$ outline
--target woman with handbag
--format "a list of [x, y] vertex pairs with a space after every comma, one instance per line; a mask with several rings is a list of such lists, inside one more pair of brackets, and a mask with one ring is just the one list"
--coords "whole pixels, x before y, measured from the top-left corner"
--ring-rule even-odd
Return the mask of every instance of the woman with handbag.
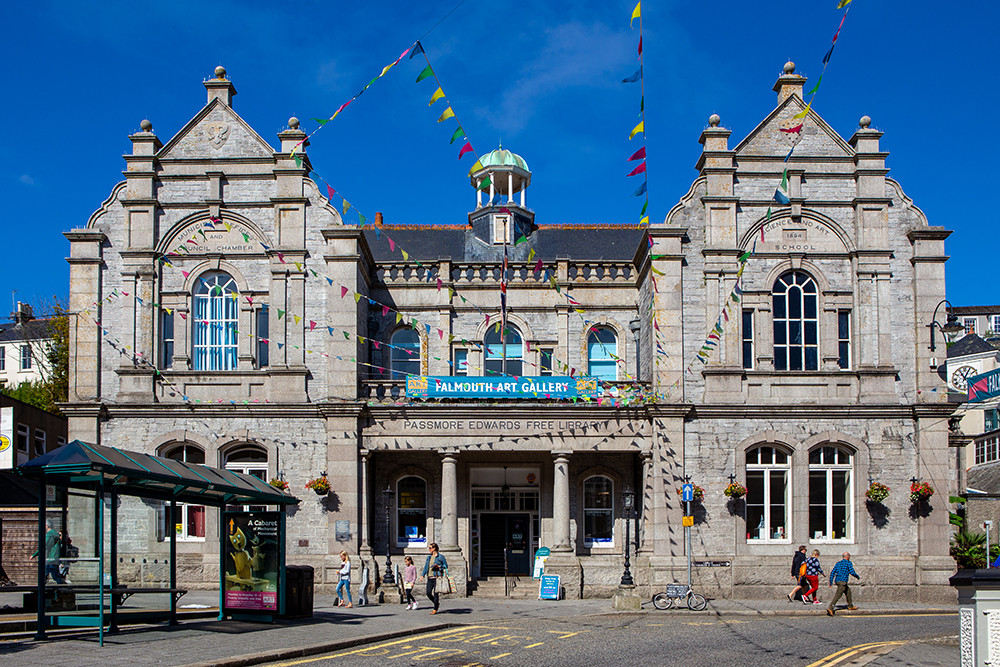
[[[338, 606], [345, 606], [349, 608], [353, 607], [352, 597], [350, 587], [351, 573], [351, 564], [346, 551], [341, 551], [340, 554], [342, 564], [339, 570], [339, 580], [336, 592], [338, 599]], [[345, 605], [342, 590], [346, 591], [346, 605]]]
[[405, 567], [403, 581], [403, 585], [406, 597], [408, 611], [417, 609], [418, 604], [413, 595], [413, 590], [417, 577], [416, 568], [410, 556], [404, 556]]
[[450, 592], [450, 588], [447, 573], [447, 560], [439, 553], [437, 543], [431, 542], [429, 546], [429, 554], [421, 577], [427, 577], [426, 594], [433, 604], [432, 615], [437, 613], [439, 608], [439, 595], [443, 592]]

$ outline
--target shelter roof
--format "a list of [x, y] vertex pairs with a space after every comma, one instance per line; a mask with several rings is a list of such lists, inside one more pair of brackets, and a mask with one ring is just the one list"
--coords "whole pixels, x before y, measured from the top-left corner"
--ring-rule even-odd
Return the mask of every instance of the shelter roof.
[[106, 491], [133, 496], [214, 506], [255, 504], [260, 505], [282, 505], [297, 504], [299, 500], [255, 477], [225, 469], [216, 468], [74, 440], [66, 445], [19, 466], [16, 471], [22, 476], [35, 479], [44, 479], [46, 483], [96, 491], [102, 484]]

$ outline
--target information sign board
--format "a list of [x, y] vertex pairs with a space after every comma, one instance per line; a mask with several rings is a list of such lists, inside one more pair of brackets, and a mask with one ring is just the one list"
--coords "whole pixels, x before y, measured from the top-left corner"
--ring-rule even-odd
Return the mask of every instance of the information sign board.
[[252, 612], [277, 614], [279, 610], [279, 584], [283, 557], [280, 512], [223, 512], [224, 529], [222, 538], [223, 564], [223, 614]]
[[693, 527], [694, 523], [694, 516], [682, 516], [682, 527]]
[[540, 583], [539, 599], [549, 599], [556, 600], [560, 599], [560, 575], [542, 575]]
[[540, 547], [535, 553], [533, 569], [533, 579], [540, 579], [544, 572], [544, 562], [550, 554], [550, 549], [547, 547]]

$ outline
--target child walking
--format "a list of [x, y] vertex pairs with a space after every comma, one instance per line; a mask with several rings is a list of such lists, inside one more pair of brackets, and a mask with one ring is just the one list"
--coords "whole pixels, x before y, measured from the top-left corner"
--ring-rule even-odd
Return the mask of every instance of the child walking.
[[414, 610], [418, 608], [418, 604], [413, 595], [413, 590], [417, 577], [416, 568], [410, 556], [405, 556], [404, 561], [405, 565], [404, 578], [404, 588], [406, 596], [407, 606], [407, 610]]

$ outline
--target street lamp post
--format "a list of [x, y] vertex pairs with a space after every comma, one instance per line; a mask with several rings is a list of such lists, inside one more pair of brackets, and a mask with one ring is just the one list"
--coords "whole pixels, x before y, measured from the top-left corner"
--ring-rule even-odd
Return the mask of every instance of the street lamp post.
[[625, 487], [623, 494], [623, 499], [625, 526], [624, 557], [624, 571], [619, 585], [631, 587], [634, 586], [634, 581], [630, 571], [630, 527], [634, 502], [634, 494], [630, 487]]
[[391, 541], [390, 526], [390, 518], [393, 499], [393, 490], [388, 486], [383, 492], [385, 508], [386, 526], [386, 568], [385, 573], [382, 578], [384, 584], [395, 585], [395, 577], [392, 569], [390, 549]]
[[641, 321], [638, 319], [634, 319], [629, 322], [629, 328], [633, 335], [634, 343], [636, 354], [636, 367], [634, 376], [638, 381], [640, 377], [641, 356], [641, 352], [639, 344], [641, 327]]

